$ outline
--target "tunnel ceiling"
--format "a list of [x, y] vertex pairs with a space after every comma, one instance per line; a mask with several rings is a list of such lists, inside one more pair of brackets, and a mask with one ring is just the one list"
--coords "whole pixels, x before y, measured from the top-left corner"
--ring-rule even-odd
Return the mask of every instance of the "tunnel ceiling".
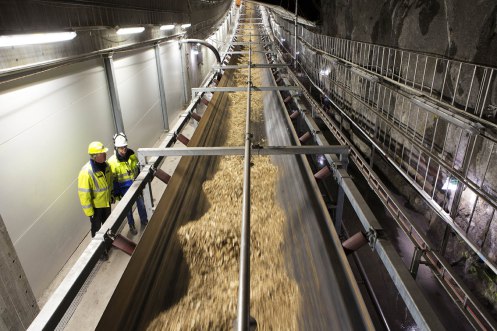
[[75, 0], [34, 0], [28, 1], [6, 0], [0, 1], [0, 34], [10, 34], [30, 32], [60, 30], [79, 30], [100, 27], [111, 27], [137, 25], [151, 25], [191, 23], [193, 25], [224, 14], [231, 1], [227, 0], [170, 0], [166, 1], [160, 0], [139, 1], [135, 0], [101, 0], [97, 1]]

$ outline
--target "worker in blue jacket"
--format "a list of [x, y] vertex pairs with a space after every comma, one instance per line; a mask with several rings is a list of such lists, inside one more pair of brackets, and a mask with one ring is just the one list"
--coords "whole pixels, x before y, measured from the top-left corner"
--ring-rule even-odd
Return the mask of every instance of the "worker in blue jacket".
[[[117, 133], [114, 137], [115, 154], [108, 160], [113, 176], [114, 180], [113, 189], [114, 195], [118, 200], [125, 194], [137, 176], [140, 170], [138, 160], [133, 150], [129, 149], [126, 135], [123, 133]], [[138, 211], [142, 225], [147, 225], [148, 221], [143, 196], [140, 194], [136, 201]], [[134, 235], [137, 235], [132, 207], [127, 215], [130, 232]]]

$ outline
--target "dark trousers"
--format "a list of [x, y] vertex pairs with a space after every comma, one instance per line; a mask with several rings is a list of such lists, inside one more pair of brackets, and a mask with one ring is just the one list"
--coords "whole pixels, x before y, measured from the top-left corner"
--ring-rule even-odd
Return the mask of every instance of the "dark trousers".
[[101, 226], [106, 220], [111, 213], [111, 208], [109, 207], [105, 207], [107, 208], [94, 208], [94, 213], [93, 217], [90, 218], [91, 224], [91, 232], [92, 238], [94, 237], [101, 227]]

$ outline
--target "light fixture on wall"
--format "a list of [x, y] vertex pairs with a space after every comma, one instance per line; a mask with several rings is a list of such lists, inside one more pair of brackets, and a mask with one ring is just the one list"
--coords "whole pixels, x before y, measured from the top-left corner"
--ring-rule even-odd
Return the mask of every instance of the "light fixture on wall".
[[188, 23], [186, 24], [182, 24], [181, 27], [182, 29], [186, 29], [192, 26], [190, 25], [192, 24]]
[[77, 36], [76, 32], [54, 32], [52, 33], [42, 33], [26, 34], [10, 35], [0, 36], [0, 47], [7, 47], [24, 45], [28, 45], [50, 43], [72, 40]]
[[168, 25], [164, 25], [160, 26], [160, 30], [163, 31], [167, 31], [172, 30], [176, 27], [175, 26], [174, 24], [170, 24]]
[[128, 27], [126, 28], [119, 28], [116, 33], [119, 35], [124, 35], [141, 33], [146, 29], [143, 27]]
[[445, 190], [453, 191], [457, 189], [458, 181], [457, 179], [450, 176], [448, 177], [447, 177], [441, 189], [447, 191]]
[[331, 72], [329, 68], [325, 68], [327, 69], [321, 69], [319, 73], [322, 76], [328, 76], [330, 73]]

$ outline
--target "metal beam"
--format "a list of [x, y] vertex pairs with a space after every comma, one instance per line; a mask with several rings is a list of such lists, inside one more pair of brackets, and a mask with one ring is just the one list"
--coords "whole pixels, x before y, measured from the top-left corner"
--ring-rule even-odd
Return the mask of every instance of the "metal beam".
[[[137, 150], [137, 154], [145, 157], [158, 156], [214, 156], [237, 155], [244, 155], [244, 147], [240, 146], [241, 147], [195, 147], [173, 148], [161, 149], [163, 148], [140, 148]], [[284, 155], [307, 154], [348, 154], [349, 150], [349, 146], [335, 145], [331, 145], [327, 146], [283, 146], [251, 147], [252, 155]]]
[[[262, 34], [254, 35], [256, 34], [251, 34], [251, 37], [270, 37], [266, 34]], [[243, 37], [248, 35], [245, 34], [234, 34], [234, 36], [239, 37]], [[258, 51], [252, 51], [255, 52], [260, 52]]]
[[113, 54], [108, 54], [103, 57], [104, 63], [104, 67], [106, 75], [111, 104], [112, 110], [112, 114], [114, 119], [114, 123], [116, 132], [125, 132], [118, 92], [117, 85], [115, 77], [115, 72], [112, 58]]
[[[203, 88], [192, 88], [193, 93], [216, 92], [240, 92], [248, 90], [244, 87], [207, 87]], [[296, 91], [300, 90], [300, 87], [294, 86], [263, 86], [261, 87], [253, 86], [249, 89], [252, 91]]]
[[248, 46], [253, 44], [260, 45], [264, 45], [267, 43], [259, 43], [243, 42], [232, 42], [231, 45], [233, 45]]
[[164, 128], [167, 132], [169, 129], [169, 122], [167, 110], [167, 103], [165, 91], [164, 81], [162, 71], [162, 67], [160, 55], [160, 45], [156, 44], [154, 47], [156, 64], [157, 70], [157, 75], [159, 87], [159, 92], [161, 104], [161, 111], [163, 116], [163, 120]]
[[[223, 53], [223, 56], [230, 54], [248, 54], [248, 51], [228, 51]], [[277, 53], [273, 51], [253, 51], [253, 53], [261, 53], [272, 54], [277, 55]]]
[[248, 69], [249, 67], [254, 68], [286, 68], [289, 66], [286, 64], [254, 64], [250, 65], [213, 65], [212, 68], [215, 69], [229, 70], [238, 69]]

